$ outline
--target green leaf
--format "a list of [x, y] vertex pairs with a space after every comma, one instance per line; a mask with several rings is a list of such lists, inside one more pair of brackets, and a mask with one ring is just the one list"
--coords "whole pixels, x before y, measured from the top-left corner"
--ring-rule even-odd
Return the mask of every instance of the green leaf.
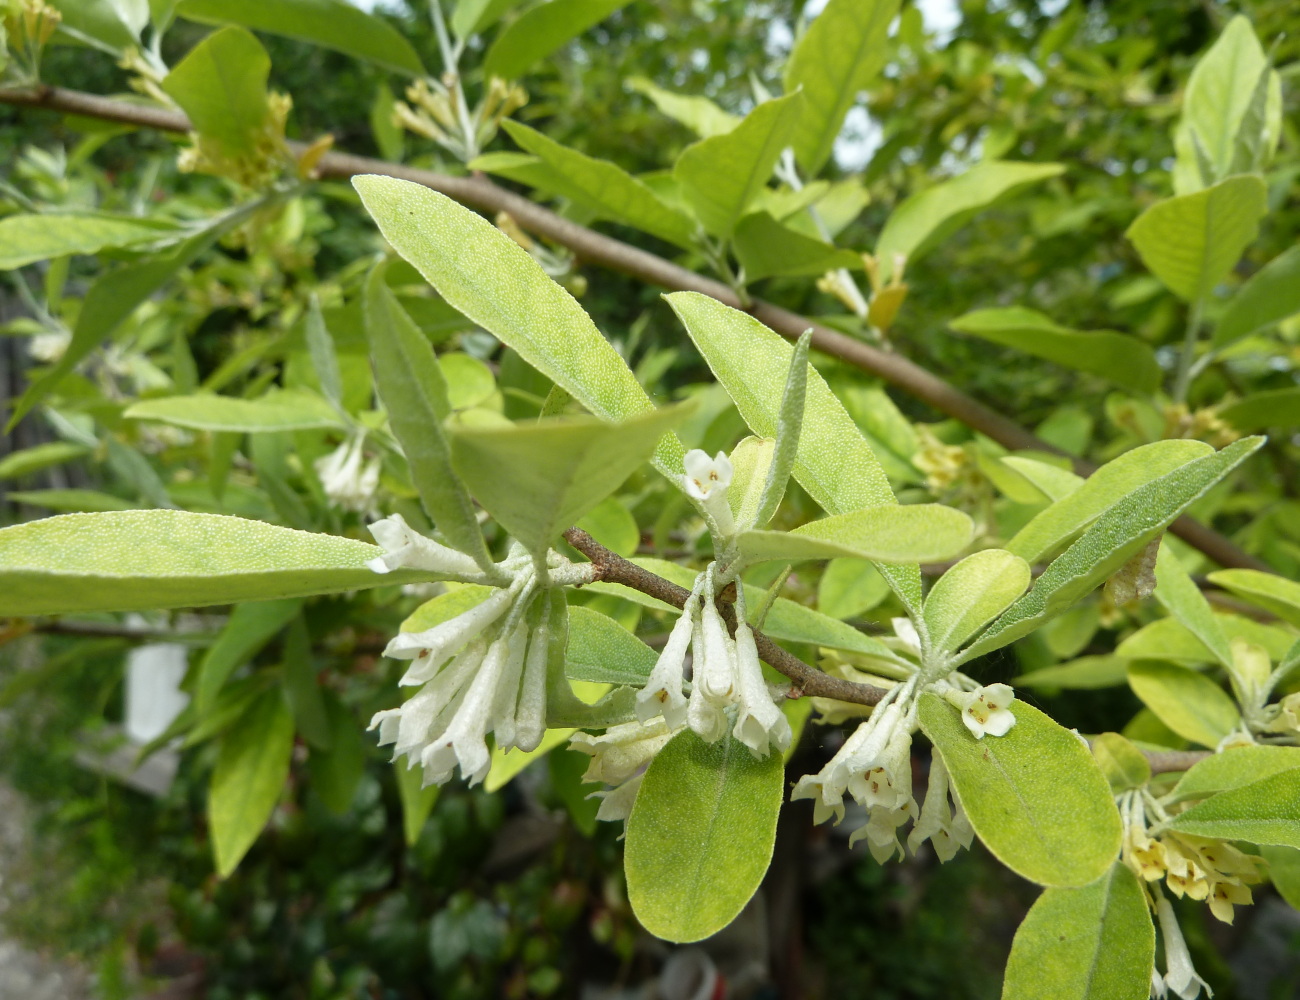
[[497, 390], [496, 382], [491, 370], [483, 361], [462, 352], [446, 352], [437, 357], [438, 365], [442, 372], [446, 388], [448, 404], [452, 412], [480, 406], [491, 406], [490, 401]]
[[22, 478], [36, 472], [80, 458], [90, 453], [91, 449], [85, 445], [68, 442], [49, 442], [12, 452], [0, 459], [0, 481]]
[[[1181, 663], [1185, 665], [1214, 663], [1217, 658], [1184, 624], [1173, 618], [1163, 618], [1144, 626], [1124, 639], [1115, 650], [1119, 656], [1134, 659], [1158, 659]], [[1239, 637], [1248, 642], [1266, 649], [1272, 659], [1280, 661], [1295, 640], [1293, 632], [1283, 626], [1267, 625], [1238, 615], [1214, 612], [1219, 627], [1228, 641]]]
[[733, 241], [736, 258], [742, 267], [744, 280], [749, 283], [773, 276], [817, 276], [836, 269], [862, 269], [862, 257], [853, 252], [805, 235], [780, 223], [769, 212], [761, 211], [745, 215], [736, 226]]
[[[1210, 49], [1197, 63], [1188, 80], [1183, 103], [1183, 125], [1191, 129], [1213, 168], [1212, 180], [1226, 176], [1233, 161], [1239, 135], [1256, 95], [1261, 75], [1269, 70], [1267, 57], [1248, 19], [1239, 14], [1231, 20]], [[1270, 144], [1276, 146], [1280, 130], [1280, 93], [1277, 107], [1263, 117], [1273, 120]], [[1278, 84], [1266, 81], [1265, 94]], [[1261, 120], [1255, 123], [1256, 130], [1265, 122]]]
[[[597, 416], [612, 422], [653, 409], [653, 404], [629, 368], [568, 292], [552, 280], [529, 254], [490, 223], [458, 203], [419, 184], [376, 175], [354, 177], [353, 184], [388, 242], [425, 277], [450, 305], [503, 342]], [[684, 450], [674, 435], [662, 441], [655, 457], [655, 466], [670, 475], [680, 475]]]
[[1129, 684], [1141, 700], [1173, 731], [1184, 738], [1213, 749], [1240, 724], [1240, 716], [1232, 699], [1220, 688], [1206, 677], [1187, 668], [1156, 661], [1141, 661], [1130, 664], [1128, 671]]
[[1264, 778], [1300, 767], [1300, 748], [1262, 745], [1232, 747], [1216, 753], [1196, 763], [1182, 776], [1170, 794], [1172, 801], [1203, 798], [1228, 790], [1242, 787]]
[[1032, 576], [1029, 564], [1019, 557], [1000, 549], [988, 549], [968, 556], [946, 571], [930, 591], [924, 603], [924, 617], [931, 647], [946, 652], [953, 651], [1001, 613], [1028, 588]]
[[591, 157], [555, 142], [536, 130], [506, 119], [501, 125], [521, 147], [537, 157], [553, 171], [547, 190], [582, 205], [600, 217], [631, 225], [680, 247], [689, 248], [694, 245], [695, 223], [687, 214], [662, 201], [650, 188], [612, 162]]
[[494, 746], [491, 753], [491, 764], [489, 772], [483, 782], [483, 790], [490, 793], [500, 790], [531, 764], [546, 756], [553, 750], [567, 743], [577, 729], [546, 729], [541, 741], [535, 749], [527, 752], [514, 748], [504, 752]]
[[490, 47], [484, 59], [483, 68], [486, 77], [497, 76], [506, 79], [516, 79], [539, 61], [627, 4], [629, 0], [551, 0], [526, 12], [502, 31]]
[[37, 261], [77, 254], [96, 254], [107, 248], [133, 247], [175, 240], [179, 232], [171, 225], [137, 217], [117, 217], [104, 214], [82, 213], [46, 213], [42, 214], [14, 214], [0, 220], [0, 270], [15, 269]]
[[518, 5], [521, 0], [457, 0], [451, 19], [451, 26], [458, 38], [465, 39], [471, 35], [487, 30], [512, 8]]
[[803, 97], [794, 93], [758, 104], [731, 132], [701, 140], [685, 149], [674, 164], [673, 173], [687, 201], [693, 208], [707, 232], [720, 237], [730, 237], [737, 223], [767, 183], [783, 149], [789, 145], [799, 119]]
[[364, 772], [370, 745], [357, 721], [338, 696], [326, 691], [323, 702], [328, 728], [328, 746], [323, 748], [314, 746], [307, 762], [312, 787], [329, 811], [337, 815], [348, 813]]
[[844, 558], [828, 561], [818, 584], [817, 608], [823, 613], [835, 619], [853, 618], [881, 603], [889, 595], [888, 585], [875, 568], [865, 560]]
[[1256, 238], [1260, 221], [1267, 211], [1267, 189], [1262, 179], [1253, 175], [1237, 175], [1197, 192], [1159, 201], [1144, 211], [1130, 226], [1126, 232], [1148, 269], [1179, 297], [1190, 303], [1208, 296], [1238, 262], [1244, 249]]
[[635, 519], [625, 504], [614, 495], [601, 501], [577, 522], [578, 527], [586, 531], [601, 544], [622, 556], [629, 557], [634, 555], [641, 541], [641, 533]]
[[940, 753], [975, 831], [998, 859], [1026, 879], [1048, 886], [1086, 886], [1107, 872], [1120, 849], [1121, 823], [1108, 784], [1085, 745], [1077, 737], [1031, 706], [1016, 700], [1010, 707], [1017, 720], [1006, 736], [976, 739], [961, 721], [958, 710], [934, 693], [924, 693], [919, 704], [919, 724]]
[[1246, 841], [1259, 845], [1273, 845], [1300, 848], [1300, 769], [1289, 769], [1245, 785], [1215, 794], [1176, 816], [1169, 824], [1170, 829], [1197, 836]]
[[1058, 176], [1066, 169], [1060, 164], [1036, 164], [985, 160], [954, 179], [942, 182], [909, 197], [896, 207], [885, 224], [876, 247], [881, 282], [888, 282], [893, 276], [895, 254], [902, 254], [912, 262], [967, 223], [978, 213], [1029, 185]]
[[293, 720], [277, 690], [262, 697], [222, 737], [209, 791], [208, 811], [217, 871], [222, 878], [228, 877], [235, 869], [270, 818], [288, 775], [294, 734]]
[[86, 41], [114, 54], [125, 48], [138, 44], [138, 31], [122, 17], [123, 11], [108, 0], [55, 0], [53, 6], [59, 10], [63, 18], [62, 29], [74, 32], [79, 41]]
[[898, 0], [831, 0], [798, 40], [786, 64], [783, 76], [787, 93], [802, 88], [807, 106], [792, 141], [797, 161], [810, 177], [818, 174], [829, 158], [850, 107], [856, 102], [860, 92], [868, 88], [888, 57], [887, 32], [899, 9]]
[[420, 76], [426, 73], [415, 50], [403, 35], [384, 21], [343, 0], [181, 0], [177, 10], [180, 15], [192, 20], [213, 24], [235, 23], [256, 30], [290, 37], [368, 61], [381, 68], [408, 76]]
[[1029, 592], [1009, 608], [980, 639], [965, 651], [958, 662], [964, 662], [1004, 645], [1035, 630], [1040, 624], [1066, 609], [1113, 574], [1154, 539], [1192, 503], [1244, 461], [1264, 442], [1260, 437], [1240, 440], [1219, 452], [1195, 460], [1144, 485], [1108, 509], [1088, 530], [1048, 567]]
[[784, 496], [795, 464], [806, 406], [807, 391], [808, 355], [812, 331], [805, 331], [795, 345], [780, 408], [776, 435], [761, 492], [752, 519], [747, 516], [738, 523], [762, 529], [775, 515]]
[[1260, 848], [1260, 853], [1268, 863], [1268, 873], [1269, 879], [1282, 897], [1293, 909], [1300, 909], [1300, 850], [1288, 847], [1266, 846]]
[[1202, 442], [1189, 440], [1166, 440], [1138, 447], [1107, 463], [1093, 473], [1078, 488], [1039, 513], [1007, 543], [1006, 548], [1032, 563], [1039, 561], [1143, 486], [1192, 462], [1214, 454], [1212, 447]]
[[1046, 889], [1030, 910], [1014, 938], [1003, 985], [1002, 1000], [1038, 1000], [1049, 983], [1054, 1000], [1147, 1000], [1155, 954], [1155, 934], [1144, 893], [1132, 871], [1118, 862], [1101, 878], [1087, 887]]
[[432, 574], [405, 571], [381, 576], [366, 568], [366, 562], [381, 554], [377, 546], [346, 538], [300, 531], [236, 517], [160, 509], [62, 515], [0, 529], [0, 616], [40, 615], [84, 611], [119, 611], [201, 606], [339, 592], [434, 578]]
[[304, 319], [304, 334], [315, 375], [325, 398], [339, 411], [343, 411], [343, 387], [338, 358], [333, 340], [326, 325], [317, 296], [313, 294], [310, 299], [307, 312]]
[[662, 113], [686, 126], [702, 138], [725, 134], [733, 130], [743, 119], [723, 110], [706, 97], [681, 95], [659, 87], [645, 77], [631, 77], [626, 82], [629, 88], [648, 97]]
[[1049, 691], [1060, 689], [1097, 689], [1123, 684], [1127, 678], [1128, 660], [1118, 656], [1087, 656], [1065, 663], [1039, 669], [1014, 678], [1013, 683], [1018, 687], [1027, 687]]
[[1300, 386], [1250, 394], [1241, 400], [1218, 410], [1218, 416], [1241, 432], [1251, 432], [1269, 428], [1289, 428], [1300, 425]]
[[1208, 575], [1209, 581], [1273, 613], [1283, 620], [1300, 627], [1300, 584], [1273, 574], [1254, 570], [1232, 569], [1213, 572]]
[[[300, 614], [291, 625], [285, 640], [282, 674], [281, 680], [286, 700], [294, 717], [297, 729], [314, 750], [328, 751], [332, 743], [331, 723], [311, 651], [311, 639], [304, 619]], [[261, 605], [241, 605], [236, 612], [248, 607], [261, 607]], [[300, 606], [302, 602], [286, 602]]]
[[414, 766], [407, 766], [407, 760], [400, 760], [394, 764], [394, 772], [402, 808], [404, 841], [409, 848], [415, 846], [437, 800], [440, 788], [436, 785], [422, 786], [423, 770]]
[[640, 687], [644, 686], [657, 659], [656, 652], [606, 615], [581, 606], [569, 608], [569, 633], [566, 657], [566, 674], [572, 680]]
[[216, 641], [208, 650], [200, 663], [195, 702], [198, 715], [203, 718], [213, 710], [219, 693], [232, 673], [247, 662], [264, 647], [300, 612], [302, 601], [293, 599], [242, 604], [236, 607]]
[[13, 503], [43, 507], [56, 513], [121, 511], [135, 509], [137, 505], [112, 495], [93, 490], [75, 489], [45, 489], [26, 491], [13, 491], [6, 494], [7, 499]]
[[951, 558], [969, 545], [975, 528], [969, 516], [955, 509], [936, 504], [894, 505], [867, 508], [814, 521], [788, 532], [757, 530], [739, 532], [737, 539], [742, 556], [747, 563], [773, 560], [792, 561], [841, 557], [857, 557], [890, 563], [931, 562]]
[[1233, 295], [1215, 327], [1213, 338], [1213, 346], [1220, 349], [1247, 337], [1261, 332], [1300, 311], [1300, 246], [1296, 246], [1278, 256], [1258, 271]]
[[492, 564], [468, 494], [453, 470], [450, 449], [441, 425], [451, 411], [445, 381], [428, 340], [410, 318], [384, 282], [382, 270], [376, 268], [367, 279], [364, 302], [366, 335], [369, 342], [378, 392], [388, 413], [393, 432], [408, 460], [411, 476], [425, 509], [450, 545], [470, 555], [484, 569]]
[[1076, 370], [1092, 373], [1139, 394], [1149, 395], [1160, 386], [1161, 370], [1150, 347], [1133, 336], [1111, 331], [1080, 332], [1058, 325], [1042, 313], [1019, 307], [977, 310], [966, 314], [948, 323], [952, 329], [1018, 350]]
[[162, 82], [162, 88], [187, 114], [195, 130], [215, 143], [227, 156], [236, 157], [254, 152], [268, 118], [267, 85], [271, 63], [266, 51], [252, 34], [240, 27], [225, 27], [205, 37], [176, 65]]
[[1169, 546], [1162, 545], [1157, 561], [1156, 570], [1157, 583], [1155, 594], [1156, 599], [1207, 648], [1220, 665], [1230, 667], [1233, 661], [1227, 638], [1205, 596]]
[[339, 413], [325, 400], [305, 389], [274, 390], [257, 400], [204, 393], [148, 399], [132, 404], [122, 415], [128, 419], [154, 421], [185, 428], [222, 432], [251, 433], [342, 427]]
[[771, 860], [783, 791], [783, 761], [777, 753], [756, 760], [749, 750], [729, 736], [709, 745], [689, 730], [684, 730], [659, 752], [646, 772], [627, 823], [625, 861], [629, 901], [642, 926], [657, 937], [677, 943], [700, 941], [730, 924], [756, 891]]
[[635, 416], [615, 424], [588, 417], [563, 417], [521, 425], [454, 429], [450, 437], [453, 467], [485, 509], [510, 533], [533, 552], [545, 552], [558, 536], [617, 488], [653, 453], [660, 438], [683, 420], [692, 407], [687, 403]]
[[1000, 457], [999, 462], [1027, 481], [1044, 497], [1052, 501], [1060, 500], [1074, 492], [1082, 486], [1085, 480], [1072, 472], [1054, 465], [1021, 456], [1012, 455]]
[[1105, 732], [1098, 735], [1091, 740], [1093, 754], [1101, 770], [1107, 777], [1113, 791], [1118, 793], [1142, 787], [1150, 781], [1152, 774], [1150, 763], [1144, 754], [1131, 742], [1119, 733]]

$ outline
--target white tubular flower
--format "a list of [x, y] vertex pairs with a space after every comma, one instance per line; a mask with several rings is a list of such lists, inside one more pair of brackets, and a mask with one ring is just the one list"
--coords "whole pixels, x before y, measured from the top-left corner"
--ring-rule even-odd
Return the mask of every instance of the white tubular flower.
[[372, 511], [379, 482], [380, 466], [379, 458], [375, 458], [367, 463], [364, 458], [364, 434], [359, 433], [352, 436], [332, 452], [316, 460], [314, 466], [327, 497], [342, 508], [360, 513], [366, 513]]
[[944, 863], [955, 856], [960, 849], [969, 847], [973, 837], [973, 831], [958, 801], [955, 812], [949, 808], [949, 775], [941, 757], [936, 751], [932, 756], [928, 786], [918, 821], [907, 839], [907, 846], [915, 855], [926, 840], [930, 841], [939, 860]]
[[619, 785], [640, 772], [679, 730], [670, 727], [663, 719], [656, 719], [649, 723], [629, 722], [611, 727], [598, 737], [578, 731], [571, 738], [570, 749], [590, 754], [592, 759], [582, 779], [587, 782], [601, 782], [608, 785]]
[[390, 641], [384, 651], [384, 655], [397, 659], [410, 659], [415, 661], [399, 683], [404, 686], [426, 683], [455, 652], [497, 620], [514, 603], [518, 587], [496, 591], [481, 603], [453, 618], [421, 632], [401, 632]]
[[921, 640], [914, 624], [909, 617], [897, 617], [890, 620], [894, 630], [898, 645], [906, 652], [915, 657], [921, 657]]
[[873, 766], [850, 776], [848, 788], [854, 799], [869, 810], [869, 821], [850, 837], [850, 846], [863, 837], [867, 838], [869, 848], [876, 861], [883, 864], [896, 854], [901, 857], [904, 852], [897, 836], [897, 830], [917, 815], [917, 807], [911, 792], [911, 733], [904, 724], [894, 728], [878, 762]]
[[515, 717], [514, 745], [523, 752], [535, 750], [543, 738], [545, 730], [546, 690], [550, 632], [545, 620], [532, 630]]
[[369, 726], [369, 730], [380, 729], [380, 745], [395, 743], [394, 758], [409, 754], [413, 767], [418, 753], [429, 741], [431, 732], [439, 732], [446, 726], [435, 728], [440, 718], [457, 707], [466, 683], [480, 664], [486, 651], [486, 644], [479, 640], [466, 648], [432, 681], [400, 707], [376, 713]]
[[712, 459], [702, 449], [694, 449], [686, 453], [683, 462], [685, 470], [683, 486], [687, 494], [702, 503], [722, 535], [727, 536], [735, 532], [734, 519], [727, 498], [727, 489], [731, 483], [734, 471], [731, 462], [724, 452], [719, 451]]
[[711, 578], [705, 585], [697, 643], [694, 662], [694, 686], [701, 689], [707, 699], [716, 704], [724, 704], [732, 700], [735, 689], [734, 645], [715, 604], [714, 587]]
[[1166, 970], [1163, 980], [1165, 986], [1183, 1000], [1192, 1000], [1199, 996], [1203, 987], [1208, 997], [1214, 996], [1208, 984], [1196, 973], [1177, 919], [1168, 900], [1162, 892], [1156, 891], [1156, 908], [1164, 950]]
[[639, 773], [614, 788], [591, 793], [602, 800], [596, 815], [598, 821], [626, 821], [630, 816], [644, 773]]
[[417, 569], [454, 576], [478, 576], [481, 570], [470, 556], [440, 544], [411, 528], [400, 514], [393, 514], [369, 526], [369, 531], [384, 551], [382, 555], [366, 563], [367, 567], [377, 573], [387, 573], [399, 568]]
[[660, 715], [672, 729], [680, 728], [687, 721], [687, 699], [682, 693], [684, 673], [685, 655], [691, 643], [699, 608], [698, 590], [693, 590], [678, 620], [671, 631], [668, 640], [660, 654], [644, 688], [638, 694], [636, 700], [636, 714], [641, 723], [646, 723]]
[[830, 761], [815, 775], [806, 775], [799, 780], [791, 794], [791, 801], [809, 797], [814, 800], [814, 821], [819, 824], [834, 816], [836, 824], [844, 818], [843, 796], [853, 776], [876, 767], [902, 714], [900, 707], [895, 701], [878, 707], [871, 717], [859, 726]]
[[504, 751], [516, 746], [516, 714], [528, 643], [528, 630], [526, 622], [520, 622], [511, 632], [507, 640], [506, 657], [502, 673], [497, 683], [491, 714], [496, 745]]
[[772, 745], [782, 752], [789, 746], [792, 738], [792, 731], [786, 716], [774, 702], [763, 675], [752, 631], [746, 623], [739, 622], [735, 637], [735, 653], [739, 706], [733, 736], [747, 746], [756, 757], [765, 757]]
[[968, 729], [977, 739], [982, 739], [986, 734], [997, 737], [1005, 736], [1017, 720], [1008, 707], [1014, 700], [1014, 690], [1008, 685], [999, 683], [978, 688], [973, 691], [965, 692], [953, 689], [944, 694], [948, 701], [961, 710], [961, 719]]
[[1150, 994], [1151, 1000], [1166, 1000], [1167, 994], [1167, 989], [1163, 978], [1153, 965], [1151, 972], [1151, 977]]
[[509, 637], [502, 636], [492, 642], [450, 723], [439, 738], [425, 747], [421, 754], [421, 763], [425, 773], [424, 784], [441, 784], [449, 780], [458, 763], [462, 776], [472, 784], [478, 784], [486, 775], [490, 766], [490, 756], [486, 743], [487, 732], [492, 728], [492, 714], [499, 686], [512, 654], [512, 644]]

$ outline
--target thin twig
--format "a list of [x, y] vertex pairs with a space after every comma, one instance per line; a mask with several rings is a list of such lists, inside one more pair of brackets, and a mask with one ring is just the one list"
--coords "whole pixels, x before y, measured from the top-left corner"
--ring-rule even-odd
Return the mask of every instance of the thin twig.
[[[643, 282], [674, 290], [698, 291], [733, 307], [744, 308], [770, 328], [793, 341], [811, 327], [813, 348], [876, 376], [1012, 450], [1029, 449], [1064, 454], [1023, 427], [899, 354], [880, 350], [791, 311], [760, 300], [742, 303], [733, 289], [662, 258], [591, 230], [497, 185], [481, 175], [458, 177], [333, 151], [322, 158], [316, 171], [320, 177], [343, 179], [360, 174], [381, 174], [418, 183], [474, 208], [491, 213], [508, 212], [524, 229], [569, 249], [582, 261], [633, 276]], [[0, 91], [0, 101], [95, 117], [170, 131], [188, 131], [191, 125], [181, 114], [114, 99], [45, 85]], [[1184, 515], [1174, 522], [1170, 530], [1222, 566], [1274, 572], [1266, 563], [1240, 549], [1224, 536]], [[1080, 475], [1089, 475], [1097, 467], [1074, 456], [1069, 456]], [[304, 144], [290, 143], [296, 153]]]
[[[856, 704], [874, 705], [887, 693], [885, 689], [856, 683], [829, 675], [807, 664], [778, 645], [760, 631], [754, 630], [754, 639], [760, 658], [794, 682], [790, 697], [824, 697]], [[587, 532], [575, 527], [563, 533], [567, 542], [590, 559], [596, 571], [596, 580], [621, 584], [679, 608], [685, 605], [689, 591], [633, 563], [596, 542]], [[730, 628], [734, 631], [736, 621], [734, 605], [720, 601], [719, 609]]]

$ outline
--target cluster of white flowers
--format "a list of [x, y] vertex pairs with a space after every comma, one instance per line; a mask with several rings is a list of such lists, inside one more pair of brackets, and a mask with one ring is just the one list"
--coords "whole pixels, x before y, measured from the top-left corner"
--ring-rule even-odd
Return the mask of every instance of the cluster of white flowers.
[[590, 754], [592, 759], [583, 777], [583, 782], [598, 782], [612, 787], [594, 794], [602, 799], [596, 818], [603, 821], [625, 821], [629, 815], [646, 768], [654, 757], [682, 727], [670, 725], [663, 717], [649, 722], [629, 722], [611, 727], [598, 737], [579, 732], [572, 737], [570, 748]]
[[[486, 738], [492, 732], [497, 748], [536, 749], [545, 731], [546, 693], [554, 584], [590, 580], [589, 570], [568, 563], [553, 552], [549, 562], [560, 578], [542, 579], [532, 558], [517, 550], [496, 567], [511, 583], [457, 616], [420, 632], [401, 632], [385, 647], [386, 656], [413, 661], [399, 683], [421, 689], [399, 707], [376, 713], [369, 728], [379, 728], [381, 744], [395, 743], [395, 757], [407, 756], [410, 766], [422, 766], [425, 785], [449, 781], [457, 765], [471, 785], [484, 779], [491, 763]], [[385, 552], [367, 565], [376, 572], [413, 568], [466, 579], [482, 576], [472, 559], [414, 531], [396, 514], [370, 527]]]
[[364, 433], [357, 433], [352, 435], [332, 452], [316, 460], [314, 466], [326, 495], [334, 503], [347, 510], [365, 514], [373, 512], [379, 484], [380, 462], [378, 456], [366, 461], [364, 454]]

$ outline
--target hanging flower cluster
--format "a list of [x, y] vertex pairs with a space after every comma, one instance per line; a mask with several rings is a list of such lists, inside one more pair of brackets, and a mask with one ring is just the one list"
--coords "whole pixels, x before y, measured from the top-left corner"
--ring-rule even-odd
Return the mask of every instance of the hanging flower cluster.
[[346, 510], [364, 514], [373, 513], [379, 484], [380, 462], [377, 456], [366, 462], [364, 454], [365, 433], [356, 433], [328, 454], [316, 460], [314, 466], [326, 496], [334, 503]]
[[[529, 554], [517, 549], [495, 568], [510, 582], [461, 614], [419, 632], [400, 632], [385, 648], [384, 655], [413, 662], [398, 684], [420, 689], [398, 708], [378, 712], [369, 726], [380, 731], [380, 744], [395, 744], [395, 757], [407, 756], [410, 766], [422, 766], [425, 785], [446, 783], [457, 766], [471, 785], [484, 779], [491, 763], [486, 738], [491, 733], [497, 748], [529, 751], [538, 747], [545, 730], [547, 676], [553, 607], [555, 586], [590, 581], [590, 570], [550, 553], [544, 579]], [[471, 579], [483, 577], [472, 559], [412, 530], [398, 514], [374, 524], [370, 530], [385, 552], [368, 565], [378, 573], [409, 567]]]

